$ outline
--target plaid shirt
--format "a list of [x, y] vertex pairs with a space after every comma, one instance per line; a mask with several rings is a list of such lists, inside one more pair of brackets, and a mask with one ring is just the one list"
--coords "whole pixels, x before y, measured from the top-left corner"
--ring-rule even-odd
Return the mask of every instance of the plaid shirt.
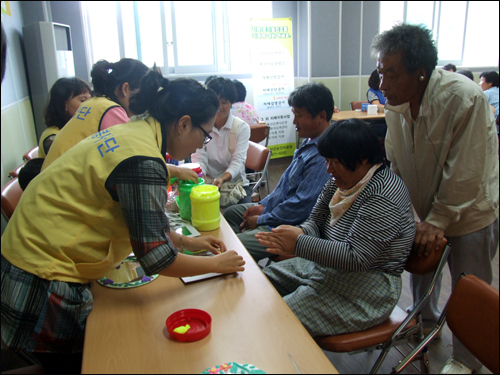
[[133, 251], [147, 275], [157, 274], [172, 263], [177, 255], [177, 250], [168, 235], [169, 231], [169, 222], [164, 210], [167, 200], [167, 178], [166, 169], [158, 162], [153, 160], [137, 158], [132, 158], [121, 164], [116, 170], [111, 183], [115, 183], [124, 220], [128, 228]]

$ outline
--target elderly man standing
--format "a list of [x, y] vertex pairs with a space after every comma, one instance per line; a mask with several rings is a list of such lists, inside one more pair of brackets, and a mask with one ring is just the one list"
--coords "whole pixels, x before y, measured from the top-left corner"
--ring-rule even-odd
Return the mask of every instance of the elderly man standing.
[[[446, 236], [452, 244], [452, 249], [448, 262], [454, 287], [462, 272], [473, 274], [491, 284], [492, 280], [492, 260], [497, 250], [498, 242], [499, 184], [498, 142], [493, 114], [485, 96], [479, 87], [464, 76], [437, 69], [437, 50], [432, 39], [431, 31], [422, 26], [401, 24], [377, 36], [371, 48], [378, 61], [378, 68], [381, 80], [380, 88], [386, 99], [386, 120], [388, 128], [385, 147], [394, 172], [401, 176], [408, 187], [415, 210], [419, 217], [415, 241], [420, 253], [429, 254], [435, 247], [436, 241]], [[443, 367], [440, 373], [469, 373], [480, 368], [482, 364], [453, 336], [453, 355]], [[440, 314], [438, 303], [441, 279], [436, 291], [423, 312], [424, 324], [429, 328], [436, 322]], [[412, 282], [414, 300], [420, 299], [429, 281], [431, 276], [413, 277]]]

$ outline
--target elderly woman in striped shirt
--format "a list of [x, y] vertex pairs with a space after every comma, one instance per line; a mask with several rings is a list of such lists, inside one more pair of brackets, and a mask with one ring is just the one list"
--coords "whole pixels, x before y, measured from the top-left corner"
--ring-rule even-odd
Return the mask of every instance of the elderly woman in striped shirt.
[[323, 189], [308, 219], [299, 226], [280, 226], [269, 233], [259, 232], [256, 237], [269, 253], [281, 255], [288, 259], [269, 265], [263, 271], [308, 331], [312, 336], [333, 335], [364, 330], [382, 322], [390, 315], [400, 296], [402, 284], [401, 276], [415, 236], [415, 225], [409, 193], [402, 180], [382, 164], [383, 156], [377, 136], [371, 128], [360, 120], [351, 119], [335, 123], [323, 133], [318, 142], [319, 153], [326, 159], [327, 170], [332, 176]]

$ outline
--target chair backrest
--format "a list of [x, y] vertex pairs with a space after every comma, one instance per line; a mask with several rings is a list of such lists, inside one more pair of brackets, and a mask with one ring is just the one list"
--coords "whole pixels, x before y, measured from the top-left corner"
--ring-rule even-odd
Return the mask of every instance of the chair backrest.
[[499, 291], [494, 288], [485, 282], [472, 275], [467, 275], [460, 278], [454, 289], [447, 305], [446, 318], [449, 328], [465, 347], [476, 357], [493, 373], [499, 373]]
[[257, 143], [264, 141], [262, 140], [266, 140], [266, 148], [267, 146], [270, 126], [264, 123], [260, 123], [257, 125], [250, 125], [251, 134], [250, 137], [250, 141]]
[[25, 162], [34, 158], [37, 158], [38, 156], [38, 146], [36, 146], [25, 154], [23, 155], [23, 159]]
[[249, 141], [249, 147], [247, 153], [247, 157], [245, 167], [255, 171], [252, 173], [247, 173], [247, 177], [254, 177], [255, 182], [250, 182], [250, 186], [254, 185], [252, 189], [252, 194], [258, 189], [264, 181], [264, 177], [268, 178], [266, 186], [269, 195], [269, 180], [268, 167], [271, 155], [271, 150], [255, 142]]
[[1, 210], [7, 219], [10, 219], [18, 203], [23, 192], [18, 182], [18, 178], [14, 178], [14, 179], [10, 181], [2, 188], [1, 195]]
[[350, 103], [351, 110], [353, 111], [357, 109], [361, 109], [363, 103], [368, 103], [368, 101], [354, 101]]
[[435, 271], [439, 263], [442, 259], [443, 252], [445, 251], [448, 240], [444, 237], [443, 240], [439, 245], [439, 248], [431, 253], [427, 257], [423, 255], [419, 257], [416, 252], [414, 247], [411, 251], [408, 259], [405, 266], [405, 270], [411, 273], [415, 274], [422, 275]]
[[9, 171], [9, 176], [10, 178], [14, 178], [18, 177], [19, 173], [19, 171], [23, 168], [26, 163], [24, 163], [18, 167], [10, 172]]
[[245, 167], [259, 172], [264, 170], [268, 161], [268, 157], [270, 153], [270, 149], [252, 141], [249, 141], [249, 147], [247, 153], [247, 157]]

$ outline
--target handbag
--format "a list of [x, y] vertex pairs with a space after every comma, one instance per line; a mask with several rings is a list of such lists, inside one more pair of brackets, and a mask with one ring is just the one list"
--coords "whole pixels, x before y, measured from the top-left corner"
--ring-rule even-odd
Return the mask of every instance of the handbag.
[[[231, 205], [237, 204], [239, 201], [248, 195], [243, 187], [243, 180], [241, 177], [238, 181], [234, 182], [229, 181], [222, 184], [220, 191], [220, 207], [227, 207]], [[214, 179], [209, 178], [205, 178], [207, 184], [212, 184]]]

